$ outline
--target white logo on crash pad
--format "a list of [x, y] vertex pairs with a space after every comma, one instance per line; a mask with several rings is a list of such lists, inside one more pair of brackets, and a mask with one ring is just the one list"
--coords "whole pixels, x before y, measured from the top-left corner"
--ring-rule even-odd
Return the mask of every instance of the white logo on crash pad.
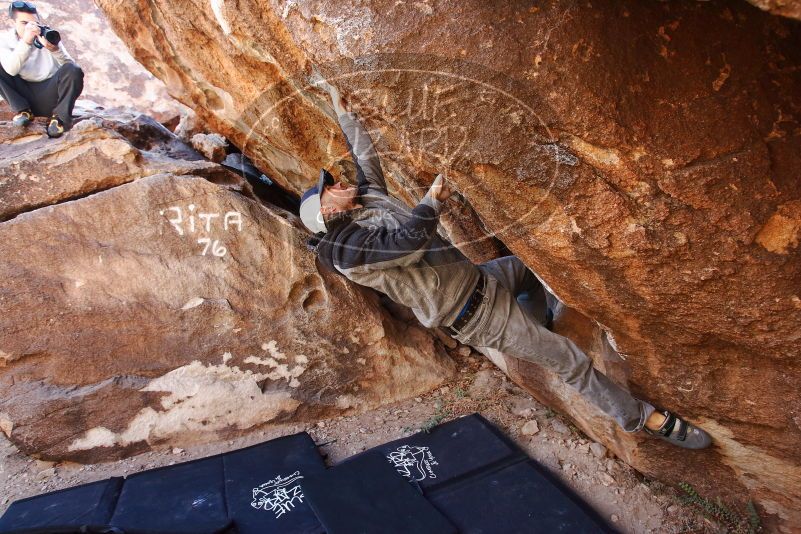
[[253, 489], [253, 499], [251, 506], [257, 509], [262, 509], [266, 511], [272, 511], [276, 514], [275, 518], [279, 518], [284, 514], [293, 510], [297, 504], [303, 503], [304, 496], [300, 485], [298, 481], [303, 478], [298, 471], [297, 471], [286, 477], [279, 476]]
[[431, 467], [438, 465], [438, 463], [428, 447], [403, 445], [396, 450], [387, 455], [387, 459], [392, 463], [400, 474], [413, 481], [421, 481], [427, 478], [438, 478]]

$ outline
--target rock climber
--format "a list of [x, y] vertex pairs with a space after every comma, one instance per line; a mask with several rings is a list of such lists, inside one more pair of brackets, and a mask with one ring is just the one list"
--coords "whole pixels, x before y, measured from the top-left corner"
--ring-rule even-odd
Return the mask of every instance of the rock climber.
[[[443, 204], [453, 191], [440, 174], [420, 202], [411, 210], [401, 201], [388, 194], [378, 155], [369, 134], [346, 105], [338, 90], [323, 79], [317, 85], [328, 91], [357, 170], [358, 186], [335, 181], [325, 169], [321, 171], [317, 185], [306, 191], [301, 198], [300, 215], [304, 225], [316, 235], [309, 240], [323, 264], [358, 284], [374, 288], [396, 302], [409, 307], [425, 327], [440, 327], [463, 344], [494, 349], [508, 355], [537, 363], [555, 372], [584, 398], [612, 418], [627, 432], [644, 431], [681, 447], [695, 449], [708, 447], [712, 440], [706, 432], [667, 411], [659, 410], [647, 402], [635, 398], [627, 391], [593, 368], [591, 360], [570, 340], [549, 330], [546, 291], [537, 277], [514, 255], [475, 265], [437, 233], [438, 218]], [[529, 300], [526, 306], [516, 299], [519, 295]]]
[[26, 126], [37, 116], [50, 117], [46, 132], [50, 138], [59, 137], [72, 126], [72, 113], [75, 102], [83, 89], [83, 72], [66, 50], [57, 31], [44, 25], [34, 5], [26, 1], [15, 0], [9, 4], [8, 11], [12, 27], [9, 31], [0, 33], [0, 95], [5, 99], [16, 114], [11, 121], [18, 126]]

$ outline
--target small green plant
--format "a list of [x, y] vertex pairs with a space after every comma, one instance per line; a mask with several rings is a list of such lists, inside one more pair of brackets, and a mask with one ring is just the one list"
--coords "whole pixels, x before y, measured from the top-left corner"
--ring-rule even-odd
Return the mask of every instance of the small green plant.
[[762, 532], [762, 525], [754, 503], [750, 501], [747, 506], [748, 515], [747, 519], [742, 515], [724, 504], [720, 498], [713, 501], [700, 496], [697, 492], [689, 483], [682, 482], [678, 485], [684, 493], [681, 497], [682, 501], [699, 509], [707, 517], [719, 523], [727, 533], [738, 534], [754, 534]]
[[747, 508], [749, 523], [750, 528], [751, 526], [751, 532], [758, 532], [762, 531], [761, 520], [756, 509], [756, 507], [753, 501], [749, 501], [747, 504]]
[[465, 397], [466, 393], [464, 389], [460, 387], [456, 387], [454, 390], [454, 394], [457, 398], [461, 399]]
[[546, 407], [545, 417], [548, 419], [549, 419], [557, 415], [555, 411], [548, 407]]
[[438, 406], [436, 410], [432, 416], [426, 421], [423, 424], [419, 429], [425, 432], [429, 433], [431, 429], [438, 425], [451, 414], [450, 410], [445, 408], [442, 406]]

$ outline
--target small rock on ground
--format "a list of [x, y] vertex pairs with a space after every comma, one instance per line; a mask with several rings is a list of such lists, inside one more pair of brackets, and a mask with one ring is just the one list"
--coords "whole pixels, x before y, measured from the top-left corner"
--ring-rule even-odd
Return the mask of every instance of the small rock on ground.
[[570, 429], [563, 422], [555, 418], [551, 420], [551, 425], [554, 431], [560, 434], [570, 434]]
[[536, 420], [531, 420], [526, 423], [522, 426], [521, 431], [523, 435], [533, 435], [538, 433], [540, 429]]
[[510, 412], [514, 415], [520, 417], [530, 417], [538, 409], [539, 405], [536, 401], [530, 398], [517, 397], [512, 400]]
[[603, 445], [599, 443], [595, 442], [590, 445], [590, 449], [593, 455], [598, 458], [604, 458], [607, 453], [607, 448]]
[[34, 460], [34, 463], [38, 471], [42, 471], [50, 468], [55, 466], [55, 462], [40, 460]]
[[501, 384], [501, 380], [495, 376], [492, 370], [487, 369], [477, 372], [473, 382], [468, 389], [469, 396], [473, 398], [481, 398], [489, 396], [496, 392]]
[[39, 480], [45, 480], [50, 478], [55, 475], [55, 468], [51, 467], [52, 468], [45, 469], [36, 474], [36, 479]]

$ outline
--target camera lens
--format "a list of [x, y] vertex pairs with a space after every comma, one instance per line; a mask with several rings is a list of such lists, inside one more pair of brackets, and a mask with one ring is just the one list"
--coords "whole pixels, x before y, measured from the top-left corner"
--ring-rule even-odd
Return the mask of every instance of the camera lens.
[[53, 45], [58, 45], [60, 41], [60, 34], [57, 30], [49, 29], [44, 33], [45, 39], [49, 41]]

